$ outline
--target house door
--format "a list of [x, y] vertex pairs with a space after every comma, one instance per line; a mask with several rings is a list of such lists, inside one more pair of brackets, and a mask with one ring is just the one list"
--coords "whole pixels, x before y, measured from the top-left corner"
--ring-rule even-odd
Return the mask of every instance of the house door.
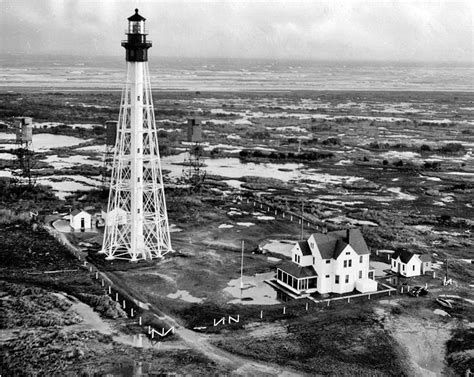
[[81, 229], [84, 229], [85, 227], [85, 218], [81, 218]]

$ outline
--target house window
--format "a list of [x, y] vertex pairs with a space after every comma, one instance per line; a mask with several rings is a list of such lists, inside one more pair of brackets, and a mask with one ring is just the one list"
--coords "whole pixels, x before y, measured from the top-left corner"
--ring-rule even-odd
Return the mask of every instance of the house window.
[[330, 260], [326, 260], [326, 264], [330, 264]]
[[347, 266], [347, 262], [345, 259], [344, 262], [343, 267], [346, 268]]
[[363, 256], [360, 256], [359, 261], [359, 263], [363, 263]]
[[346, 255], [350, 255], [350, 252], [346, 252]]
[[363, 270], [359, 271], [359, 279], [362, 279], [362, 271]]
[[300, 283], [301, 290], [305, 290], [308, 289], [308, 279], [303, 279], [305, 280], [301, 280]]
[[346, 275], [345, 278], [345, 283], [349, 283], [349, 275]]
[[335, 284], [339, 284], [339, 275], [335, 275]]
[[314, 248], [314, 244], [312, 241], [310, 244], [311, 249], [312, 248]]
[[312, 258], [313, 262], [312, 264], [314, 265], [315, 263], [315, 257]]
[[349, 260], [348, 262], [348, 266], [351, 267], [352, 265], [352, 260]]
[[402, 270], [405, 271], [405, 265], [402, 265]]
[[324, 277], [329, 278], [330, 278], [330, 275], [327, 275]]
[[413, 265], [413, 271], [415, 271], [415, 265]]

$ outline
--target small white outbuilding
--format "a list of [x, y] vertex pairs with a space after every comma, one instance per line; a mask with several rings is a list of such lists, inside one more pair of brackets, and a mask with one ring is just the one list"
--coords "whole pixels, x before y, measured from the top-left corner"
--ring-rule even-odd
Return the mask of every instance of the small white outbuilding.
[[76, 209], [76, 210], [72, 211], [70, 215], [70, 226], [75, 230], [79, 230], [88, 229], [92, 228], [92, 217], [90, 213], [84, 210]]
[[374, 280], [367, 278], [362, 278], [364, 279], [359, 279], [355, 281], [355, 289], [360, 292], [362, 293], [373, 292], [377, 291], [377, 289], [378, 283]]

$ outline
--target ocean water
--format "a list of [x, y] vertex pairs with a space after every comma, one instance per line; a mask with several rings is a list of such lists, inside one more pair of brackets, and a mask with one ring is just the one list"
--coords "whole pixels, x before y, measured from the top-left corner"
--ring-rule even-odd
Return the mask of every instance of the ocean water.
[[[262, 91], [273, 90], [401, 90], [440, 91], [474, 91], [474, 64], [391, 63], [387, 62], [332, 62], [293, 60], [206, 59], [178, 58], [161, 58], [150, 55], [149, 64], [152, 87], [156, 90]], [[39, 89], [59, 88], [64, 89], [121, 89], [125, 80], [126, 64], [123, 56], [112, 57], [48, 56], [18, 55], [1, 55], [0, 60], [0, 90], [4, 91], [22, 87], [33, 87]]]

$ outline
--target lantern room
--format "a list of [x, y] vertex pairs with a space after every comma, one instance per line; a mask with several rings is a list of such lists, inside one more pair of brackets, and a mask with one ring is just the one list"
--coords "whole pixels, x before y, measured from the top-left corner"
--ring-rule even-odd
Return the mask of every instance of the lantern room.
[[135, 9], [135, 14], [128, 18], [129, 24], [128, 30], [127, 34], [145, 34], [145, 18], [138, 14], [138, 9]]
[[126, 32], [127, 36], [127, 40], [122, 41], [122, 45], [126, 50], [126, 61], [131, 62], [144, 62], [148, 60], [147, 51], [152, 45], [152, 43], [146, 39], [145, 18], [138, 13], [138, 9], [135, 9], [135, 14], [128, 18], [128, 28]]

